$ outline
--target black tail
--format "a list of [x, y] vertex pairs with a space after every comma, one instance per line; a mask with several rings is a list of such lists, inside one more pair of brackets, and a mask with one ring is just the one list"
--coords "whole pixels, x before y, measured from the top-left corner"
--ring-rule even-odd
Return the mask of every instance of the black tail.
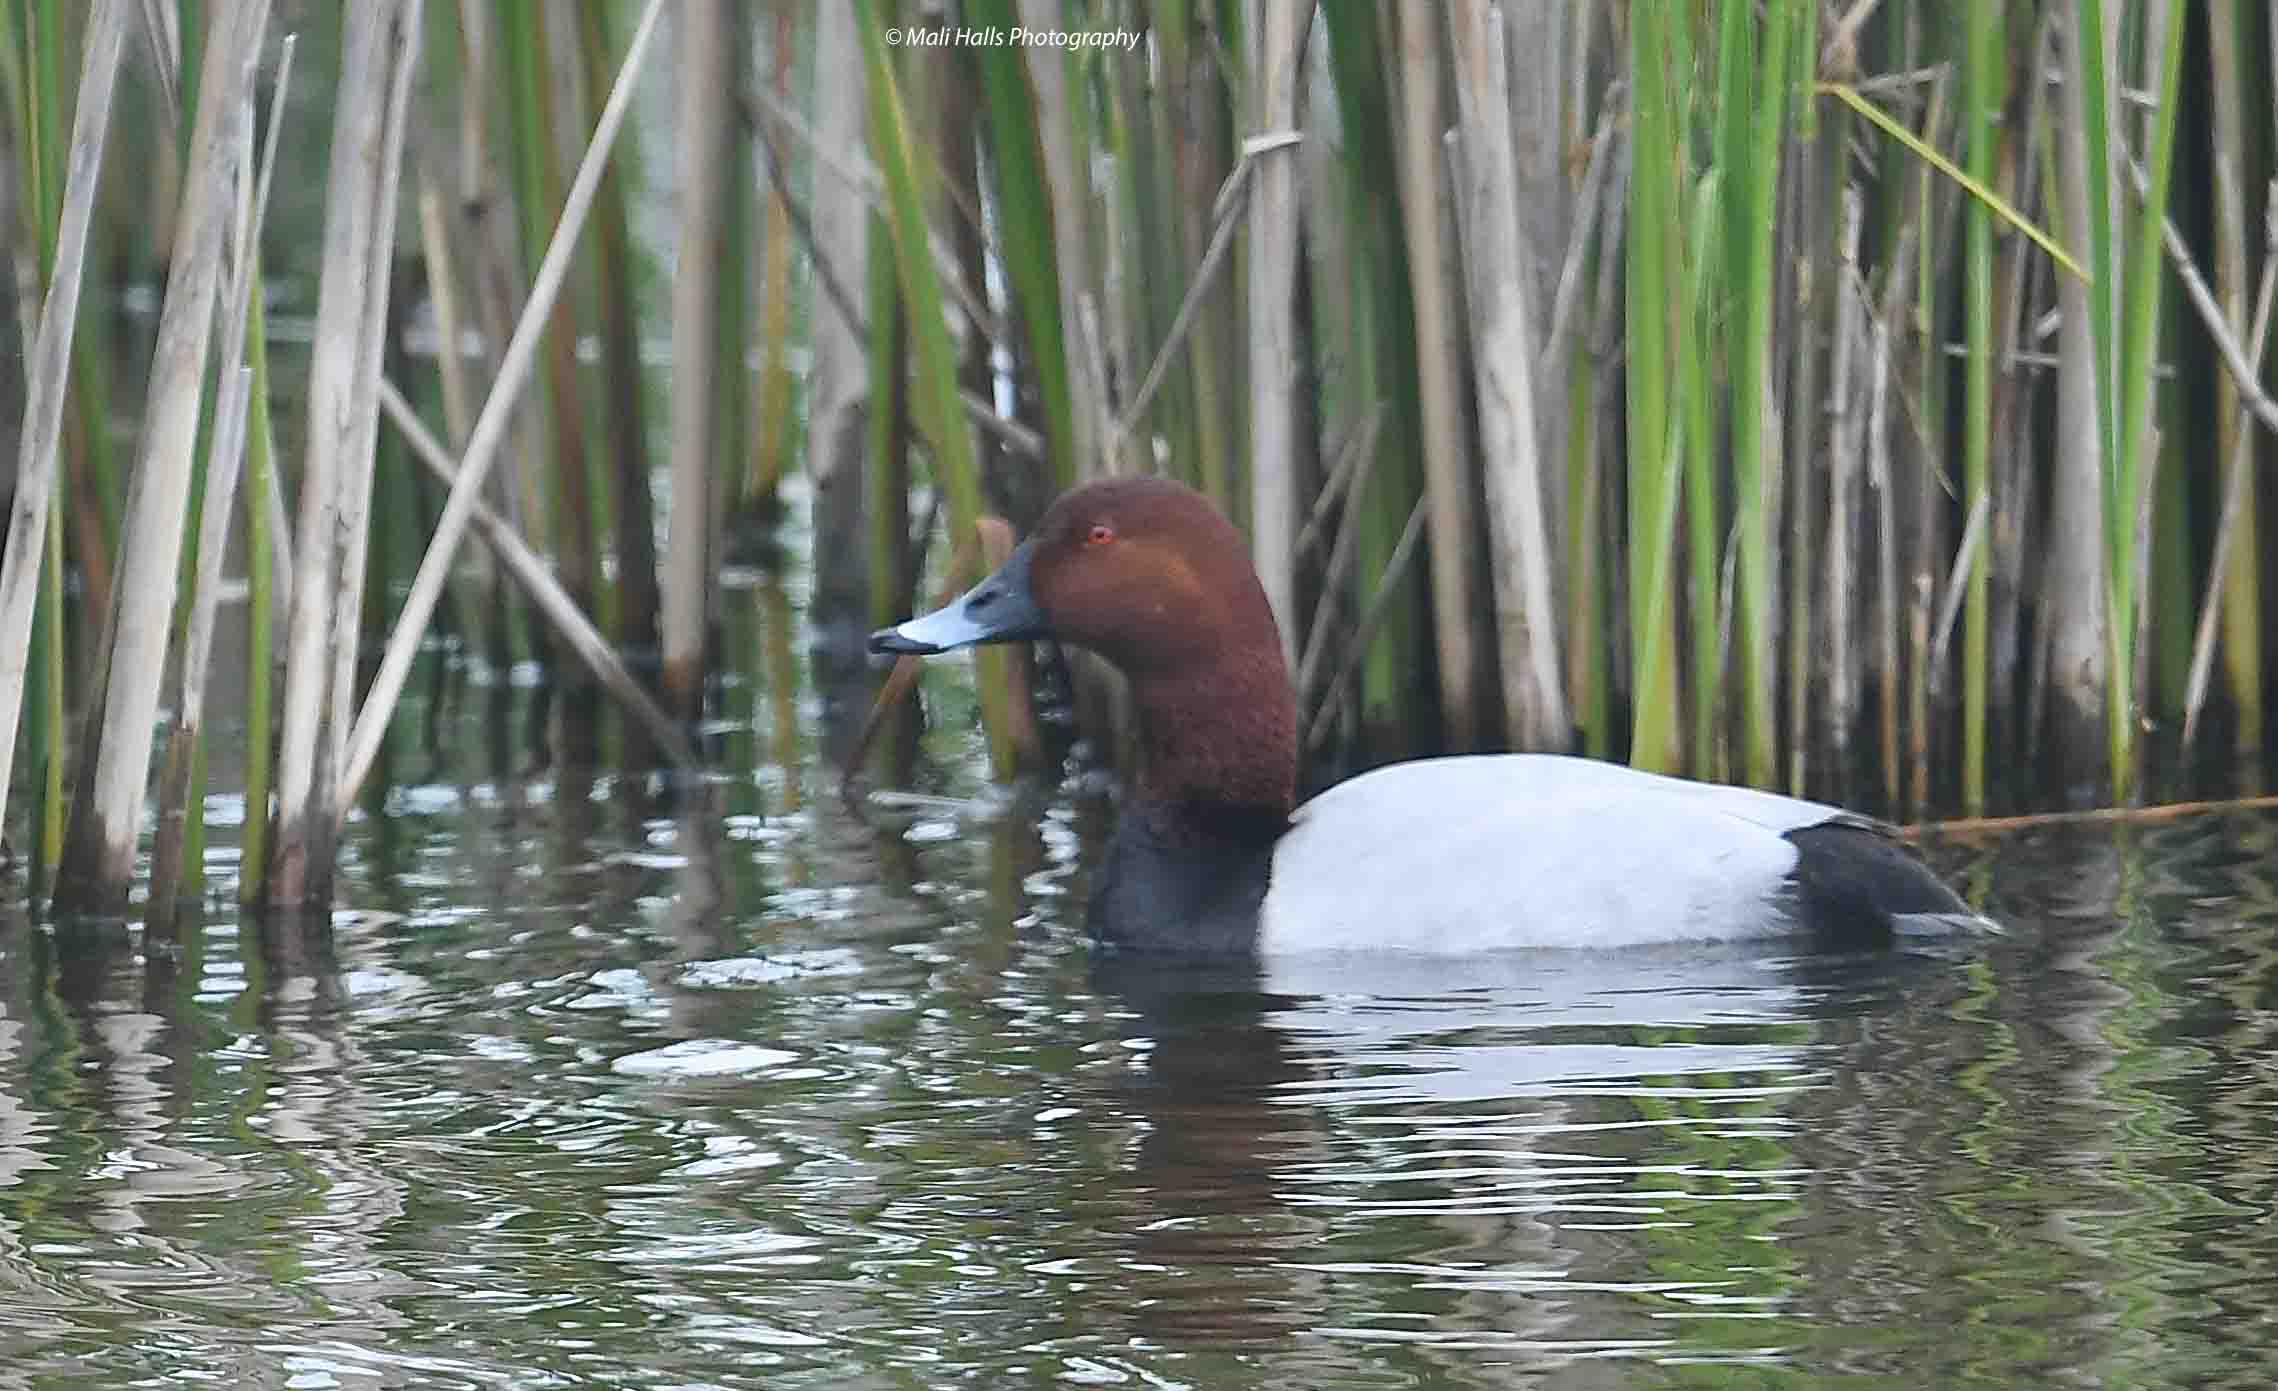
[[1832, 941], [1847, 945], [1882, 944], [1896, 936], [1949, 931], [1999, 931], [1997, 926], [1974, 911], [1911, 850], [1873, 822], [1841, 820], [1827, 822], [1785, 833], [1799, 854], [1792, 875], [1799, 915], [1809, 928]]

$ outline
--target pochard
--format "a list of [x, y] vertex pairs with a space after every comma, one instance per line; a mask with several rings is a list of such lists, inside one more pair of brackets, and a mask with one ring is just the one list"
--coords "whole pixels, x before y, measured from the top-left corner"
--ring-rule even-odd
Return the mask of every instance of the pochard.
[[1881, 824], [1839, 808], [1751, 789], [1666, 777], [1587, 758], [1538, 754], [1451, 756], [1393, 764], [1359, 775], [1297, 805], [1298, 715], [1274, 617], [1240, 534], [1202, 494], [1170, 480], [1120, 477], [1064, 493], [1002, 567], [945, 608], [872, 634], [873, 651], [929, 655], [980, 644], [1055, 639], [1095, 651], [1127, 676], [1139, 726], [1140, 764], [1090, 903], [1089, 928], [1102, 944], [1128, 950], [1219, 956], [1316, 950], [1469, 953], [1528, 947], [1592, 948], [1810, 933], [1843, 944], [1885, 942], [1895, 935], [1994, 930]]

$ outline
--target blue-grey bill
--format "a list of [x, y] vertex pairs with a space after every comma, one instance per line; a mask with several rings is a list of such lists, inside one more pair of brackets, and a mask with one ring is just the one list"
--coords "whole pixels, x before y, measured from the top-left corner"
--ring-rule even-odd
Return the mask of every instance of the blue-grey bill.
[[870, 640], [871, 650], [901, 654], [933, 654], [986, 642], [993, 634], [988, 627], [969, 616], [962, 598], [947, 607], [874, 633]]
[[1032, 545], [1022, 544], [1003, 566], [943, 609], [873, 633], [868, 641], [872, 652], [924, 655], [985, 643], [1019, 641], [1045, 637], [1050, 629], [1030, 590], [1029, 573]]

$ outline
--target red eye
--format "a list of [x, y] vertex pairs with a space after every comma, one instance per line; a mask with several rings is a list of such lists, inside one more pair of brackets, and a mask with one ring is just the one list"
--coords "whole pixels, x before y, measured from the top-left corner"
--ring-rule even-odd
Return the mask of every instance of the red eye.
[[1089, 529], [1086, 539], [1088, 545], [1096, 546], [1108, 544], [1114, 540], [1116, 534], [1112, 526], [1105, 523], [1095, 523]]

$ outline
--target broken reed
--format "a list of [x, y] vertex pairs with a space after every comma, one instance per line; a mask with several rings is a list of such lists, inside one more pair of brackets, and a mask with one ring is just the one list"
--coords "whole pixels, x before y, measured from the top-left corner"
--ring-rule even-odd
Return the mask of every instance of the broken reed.
[[[560, 583], [543, 631], [585, 632], [604, 615], [621, 651], [660, 655], [682, 716], [706, 671], [723, 500], [766, 495], [805, 435], [818, 510], [816, 618], [906, 613], [925, 567], [994, 510], [1026, 521], [1055, 489], [1108, 470], [1159, 469], [1203, 487], [1248, 529], [1289, 641], [1309, 745], [1330, 764], [1446, 747], [1575, 746], [1640, 764], [1894, 806], [1983, 806], [2002, 785], [2135, 788], [2146, 724], [2198, 729], [2211, 710], [2237, 749], [2259, 748], [2271, 694], [2261, 430], [2278, 418], [2258, 375], [2268, 242], [2253, 236], [2278, 143], [2244, 95], [2270, 86], [2269, 19], [2252, 6], [1985, 5], [1955, 26], [1928, 4], [1777, 0], [1689, 7], [1469, 0], [1432, 12], [1283, 0], [965, 0], [955, 14], [684, 5], [653, 62], [675, 66], [689, 137], [641, 177], [681, 196], [678, 296], [655, 292], [632, 237], [633, 157], [612, 165], [570, 289], [524, 322], [571, 200], [570, 161], [634, 40], [629, 6], [433, 0], [404, 160], [419, 192], [420, 236], [373, 266], [341, 399], [375, 399], [391, 278], [426, 286], [445, 351], [410, 371], [436, 371], [461, 475], [500, 459], [499, 482], [443, 507], [442, 531], [542, 539]], [[74, 339], [24, 674], [2, 697], [26, 716], [14, 801], [42, 818], [35, 863], [58, 855], [65, 693], [91, 697], [115, 659], [99, 637], [135, 508], [106, 450], [116, 347], [95, 313]], [[20, 311], [54, 273], [74, 63], [102, 9], [19, 0], [0, 7], [0, 64], [17, 167]], [[268, 659], [255, 650], [250, 821], [264, 828], [272, 774], [335, 815], [371, 757], [442, 579], [475, 582], [443, 550], [424, 563], [371, 708], [358, 712], [353, 631], [331, 633], [321, 736], [270, 759]], [[366, 542], [318, 565], [274, 524], [310, 481], [303, 440], [275, 438], [263, 314], [253, 306], [243, 497], [258, 642], [282, 635], [290, 570], [344, 584]], [[1140, 31], [1143, 47], [889, 48], [886, 28], [918, 19], [1006, 28]], [[92, 303], [137, 275], [115, 197], [91, 228]], [[675, 339], [669, 432], [654, 440], [640, 344]], [[981, 682], [995, 770], [1016, 764], [1006, 685]], [[461, 599], [504, 661], [501, 589]], [[320, 183], [323, 145], [286, 134], [287, 177]], [[557, 667], [616, 660], [583, 636], [548, 645]], [[2185, 256], [2207, 267], [2206, 305], [2169, 295]], [[674, 510], [655, 549], [650, 482], [668, 464]], [[212, 84], [175, 82], [186, 128]], [[544, 591], [532, 555], [495, 572]], [[335, 593], [336, 627], [377, 618]], [[268, 846], [254, 830], [245, 880], [257, 882]], [[2172, 426], [2210, 417], [2219, 448]]]

